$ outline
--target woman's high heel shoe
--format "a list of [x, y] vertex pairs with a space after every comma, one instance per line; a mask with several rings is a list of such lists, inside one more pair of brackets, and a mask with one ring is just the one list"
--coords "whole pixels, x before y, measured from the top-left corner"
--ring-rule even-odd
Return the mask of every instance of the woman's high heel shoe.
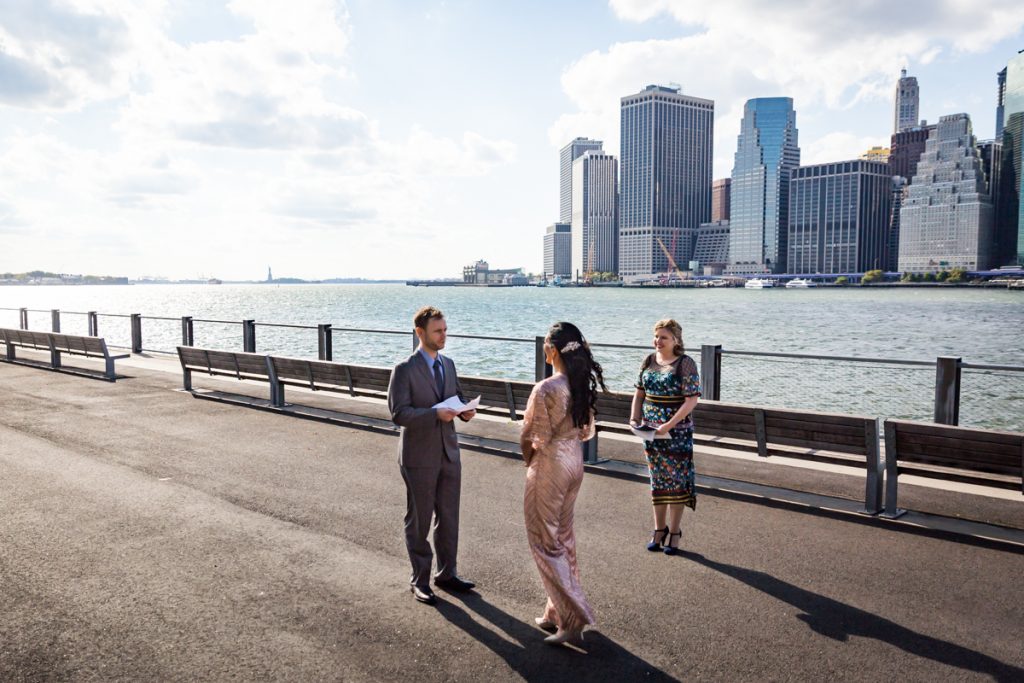
[[553, 632], [557, 630], [557, 624], [543, 617], [539, 617], [534, 620], [536, 624], [540, 629]]
[[[662, 550], [662, 542], [666, 541], [666, 536], [669, 532], [668, 527], [667, 526], [662, 529], [657, 529], [652, 532], [652, 539], [646, 546], [648, 551], [654, 552]], [[661, 534], [661, 540], [657, 540], [659, 534]]]
[[672, 539], [675, 537], [679, 537], [681, 541], [682, 531], [670, 533], [669, 532], [667, 542], [662, 551], [667, 555], [676, 555], [679, 551], [677, 546], [672, 544]]
[[583, 644], [583, 630], [575, 631], [559, 629], [556, 633], [545, 638], [544, 642], [552, 645], [567, 644], [582, 648]]

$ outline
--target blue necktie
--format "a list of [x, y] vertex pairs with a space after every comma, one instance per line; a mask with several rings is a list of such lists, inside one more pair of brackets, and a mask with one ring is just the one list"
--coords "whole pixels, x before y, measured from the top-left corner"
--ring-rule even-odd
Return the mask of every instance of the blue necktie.
[[444, 381], [441, 362], [439, 358], [435, 358], [433, 369], [436, 387], [439, 396], [443, 398], [444, 388]]

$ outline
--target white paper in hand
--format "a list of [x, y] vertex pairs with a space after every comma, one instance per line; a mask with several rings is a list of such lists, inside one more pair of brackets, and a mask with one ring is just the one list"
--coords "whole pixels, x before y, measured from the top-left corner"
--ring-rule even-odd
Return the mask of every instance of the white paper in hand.
[[630, 425], [630, 429], [632, 433], [643, 441], [647, 441], [668, 439], [672, 438], [670, 434], [656, 434], [656, 428], [647, 424], [643, 424], [639, 427]]
[[436, 404], [431, 408], [444, 408], [454, 410], [457, 414], [476, 409], [480, 402], [480, 396], [465, 404], [460, 400], [458, 396], [453, 396], [443, 401]]

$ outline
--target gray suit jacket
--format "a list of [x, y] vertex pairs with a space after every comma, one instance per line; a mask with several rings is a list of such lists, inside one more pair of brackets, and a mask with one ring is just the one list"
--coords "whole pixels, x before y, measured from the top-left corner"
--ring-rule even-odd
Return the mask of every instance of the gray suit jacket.
[[407, 468], [441, 467], [444, 458], [456, 463], [461, 461], [454, 421], [445, 423], [438, 419], [432, 406], [454, 395], [465, 401], [458, 380], [455, 366], [452, 360], [439, 354], [444, 368], [444, 392], [438, 395], [432, 370], [418, 351], [393, 369], [388, 388], [388, 404], [393, 422], [401, 427], [399, 445], [399, 463]]

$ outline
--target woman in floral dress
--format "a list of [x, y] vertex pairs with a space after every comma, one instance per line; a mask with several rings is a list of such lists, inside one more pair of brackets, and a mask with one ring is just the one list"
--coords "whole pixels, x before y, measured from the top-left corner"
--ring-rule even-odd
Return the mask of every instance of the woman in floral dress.
[[631, 422], [635, 427], [644, 424], [658, 428], [656, 434], [670, 437], [645, 441], [645, 453], [650, 473], [654, 520], [654, 530], [647, 550], [673, 555], [677, 553], [682, 534], [680, 526], [684, 507], [695, 509], [696, 501], [693, 455], [693, 425], [691, 414], [698, 402], [700, 394], [700, 379], [696, 364], [684, 351], [681, 326], [674, 320], [665, 318], [654, 325], [654, 352], [644, 360], [636, 385], [632, 406]]

